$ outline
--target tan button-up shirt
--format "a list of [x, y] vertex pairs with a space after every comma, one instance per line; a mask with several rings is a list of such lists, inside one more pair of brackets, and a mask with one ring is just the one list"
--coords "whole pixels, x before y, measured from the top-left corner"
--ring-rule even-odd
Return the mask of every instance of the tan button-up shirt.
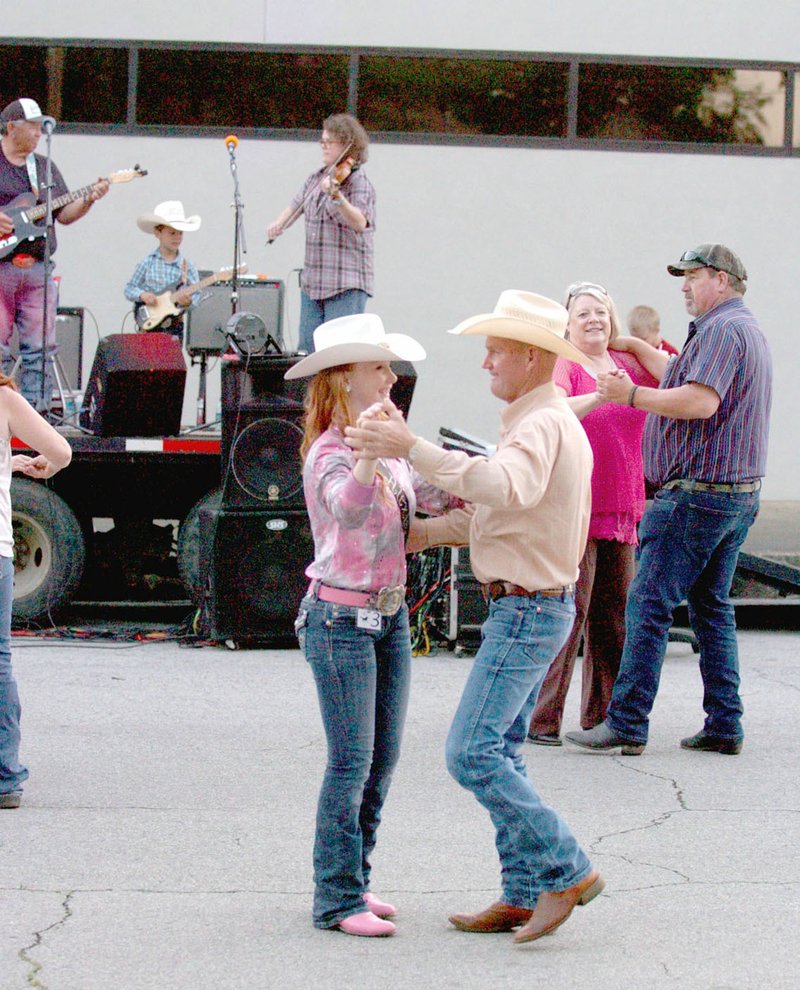
[[460, 451], [446, 451], [420, 438], [415, 445], [414, 467], [424, 478], [476, 505], [475, 512], [459, 510], [421, 522], [427, 545], [469, 545], [472, 571], [481, 583], [506, 580], [532, 591], [572, 584], [577, 580], [579, 563], [586, 544], [591, 504], [592, 452], [582, 426], [554, 385], [548, 382], [507, 405], [501, 413], [501, 436], [496, 452], [490, 457], [472, 457]]

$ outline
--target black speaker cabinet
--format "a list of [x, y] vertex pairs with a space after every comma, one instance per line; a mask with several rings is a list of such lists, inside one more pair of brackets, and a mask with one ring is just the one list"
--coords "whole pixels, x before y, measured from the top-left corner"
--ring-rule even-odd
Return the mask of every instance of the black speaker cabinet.
[[135, 334], [113, 334], [100, 339], [84, 397], [80, 418], [81, 425], [98, 436], [138, 437], [169, 436], [179, 433], [186, 377], [186, 365], [179, 339], [170, 334], [161, 332]]
[[[223, 358], [221, 377], [222, 399], [222, 426], [223, 506], [230, 508], [304, 508], [300, 451], [307, 379], [284, 382], [283, 375], [302, 355], [293, 354], [278, 356], [253, 356], [248, 358], [228, 354]], [[416, 371], [409, 362], [394, 362], [392, 366], [398, 379], [392, 389], [393, 399], [407, 418], [416, 381]]]
[[[227, 349], [228, 343], [225, 333], [228, 321], [232, 315], [230, 283], [219, 283], [204, 292], [201, 302], [187, 313], [186, 336], [187, 351], [191, 354], [202, 352], [221, 353]], [[243, 276], [238, 285], [239, 299], [237, 313], [253, 313], [263, 319], [267, 332], [283, 350], [282, 316], [283, 312], [284, 284], [280, 280], [252, 279]]]
[[[84, 311], [82, 307], [73, 308], [58, 307], [55, 320], [55, 337], [58, 348], [59, 371], [63, 373], [64, 380], [62, 384], [65, 390], [80, 391], [82, 383], [82, 354]], [[19, 357], [19, 340], [15, 327], [9, 343], [10, 356], [13, 362]]]
[[400, 361], [394, 361], [391, 368], [397, 376], [398, 380], [392, 387], [391, 394], [392, 401], [401, 409], [406, 419], [408, 419], [409, 413], [417, 378], [417, 373], [414, 367], [410, 362]]
[[65, 388], [77, 391], [81, 389], [83, 376], [82, 371], [82, 352], [84, 313], [84, 308], [73, 308], [59, 307], [57, 311], [55, 331], [58, 348], [58, 355], [66, 380], [63, 384]]
[[313, 557], [313, 544], [308, 516], [304, 511], [292, 510], [284, 512], [252, 511], [205, 508], [200, 510], [201, 575], [206, 592], [204, 613], [208, 637], [214, 640], [267, 641], [292, 637], [297, 608], [309, 584], [304, 572]]
[[304, 508], [300, 455], [306, 379], [284, 382], [283, 374], [300, 359], [300, 355], [238, 357], [226, 355], [221, 364], [223, 505], [227, 508]]

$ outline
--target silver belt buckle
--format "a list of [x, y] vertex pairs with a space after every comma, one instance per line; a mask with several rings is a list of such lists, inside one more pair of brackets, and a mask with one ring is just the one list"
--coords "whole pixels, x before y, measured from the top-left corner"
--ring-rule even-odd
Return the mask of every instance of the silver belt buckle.
[[392, 616], [396, 614], [402, 605], [405, 597], [405, 590], [403, 586], [396, 586], [394, 587], [384, 587], [379, 590], [375, 599], [375, 606], [382, 616]]

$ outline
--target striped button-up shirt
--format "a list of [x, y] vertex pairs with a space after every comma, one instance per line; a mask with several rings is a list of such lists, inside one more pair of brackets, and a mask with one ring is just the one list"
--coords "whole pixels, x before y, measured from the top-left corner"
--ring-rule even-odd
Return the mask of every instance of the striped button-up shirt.
[[647, 414], [643, 444], [645, 476], [657, 487], [677, 478], [701, 481], [735, 483], [761, 478], [765, 474], [772, 387], [772, 365], [767, 341], [752, 313], [738, 296], [719, 304], [690, 323], [688, 338], [679, 356], [669, 364], [660, 384], [660, 388], [675, 388], [691, 382], [711, 387], [721, 399], [717, 411], [709, 419], [677, 419]]
[[354, 170], [342, 184], [341, 190], [348, 202], [361, 211], [367, 222], [366, 230], [359, 233], [352, 229], [344, 219], [339, 208], [329, 195], [321, 189], [321, 181], [325, 172], [324, 168], [312, 174], [291, 203], [292, 210], [303, 209], [305, 217], [305, 257], [301, 283], [303, 289], [310, 298], [317, 300], [327, 299], [347, 290], [361, 289], [371, 296], [374, 291], [374, 264], [375, 192], [370, 181], [361, 169]]

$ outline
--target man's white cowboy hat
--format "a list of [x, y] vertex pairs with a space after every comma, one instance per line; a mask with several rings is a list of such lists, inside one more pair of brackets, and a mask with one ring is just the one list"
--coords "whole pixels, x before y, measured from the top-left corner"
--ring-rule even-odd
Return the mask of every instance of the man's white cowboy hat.
[[197, 214], [186, 218], [182, 201], [166, 201], [157, 205], [153, 213], [141, 215], [137, 219], [137, 224], [141, 230], [147, 233], [153, 233], [157, 226], [168, 226], [180, 231], [196, 231], [201, 226], [201, 218]]
[[347, 364], [372, 361], [381, 362], [398, 360], [411, 361], [423, 360], [427, 354], [418, 342], [409, 336], [397, 333], [387, 334], [380, 317], [374, 314], [364, 313], [345, 316], [325, 322], [316, 328], [313, 335], [315, 351], [302, 359], [285, 373], [284, 378], [289, 380], [312, 376], [321, 370]]
[[565, 338], [568, 316], [567, 310], [560, 304], [546, 297], [519, 290], [503, 290], [492, 313], [475, 316], [463, 321], [448, 332], [460, 335], [482, 335], [514, 340], [546, 350], [585, 366], [590, 367], [589, 359]]

